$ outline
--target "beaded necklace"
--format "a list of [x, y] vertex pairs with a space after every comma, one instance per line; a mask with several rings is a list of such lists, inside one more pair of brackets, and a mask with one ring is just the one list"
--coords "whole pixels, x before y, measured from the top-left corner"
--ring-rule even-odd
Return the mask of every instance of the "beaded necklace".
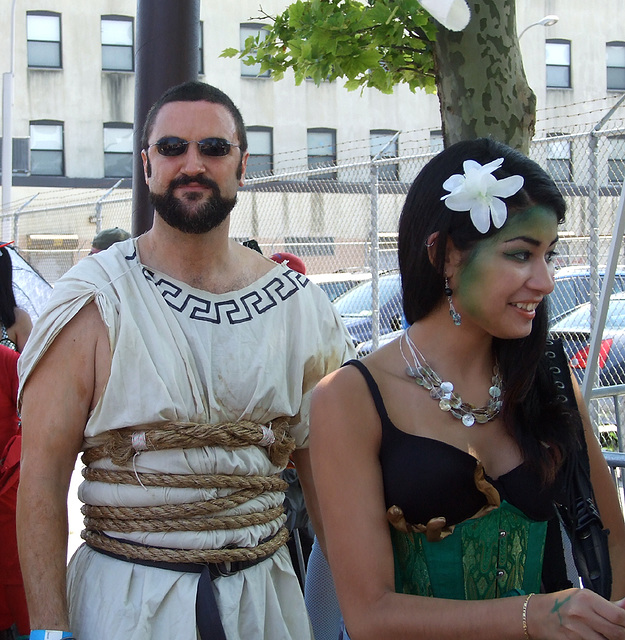
[[429, 365], [422, 354], [411, 339], [406, 328], [403, 335], [413, 360], [412, 366], [404, 354], [401, 338], [399, 344], [402, 357], [407, 364], [406, 373], [411, 378], [419, 385], [428, 390], [431, 398], [438, 401], [439, 407], [442, 411], [449, 412], [456, 418], [462, 421], [463, 425], [471, 428], [476, 422], [482, 424], [492, 420], [499, 414], [502, 404], [501, 398], [502, 392], [502, 378], [496, 362], [493, 368], [492, 385], [489, 389], [489, 400], [486, 406], [477, 408], [469, 403], [463, 402], [461, 397], [455, 393], [453, 384], [449, 381], [443, 381], [440, 377]]

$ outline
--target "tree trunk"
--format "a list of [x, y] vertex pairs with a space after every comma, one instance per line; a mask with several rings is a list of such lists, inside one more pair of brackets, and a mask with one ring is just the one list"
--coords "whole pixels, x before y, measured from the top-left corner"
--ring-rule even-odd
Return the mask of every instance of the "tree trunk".
[[446, 146], [458, 141], [490, 136], [527, 154], [535, 126], [536, 97], [526, 80], [516, 29], [516, 0], [468, 0], [472, 14], [469, 24], [462, 32], [452, 32], [441, 27], [437, 35], [434, 53], [444, 141]]

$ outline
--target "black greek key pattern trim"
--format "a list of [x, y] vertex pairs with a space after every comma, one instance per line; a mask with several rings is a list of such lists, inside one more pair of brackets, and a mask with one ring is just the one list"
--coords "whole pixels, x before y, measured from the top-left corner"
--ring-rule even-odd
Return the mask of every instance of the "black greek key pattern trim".
[[146, 279], [156, 287], [169, 307], [176, 312], [185, 315], [194, 320], [216, 324], [226, 323], [233, 325], [250, 321], [259, 316], [272, 310], [306, 287], [310, 282], [304, 275], [292, 270], [281, 272], [261, 287], [242, 295], [234, 291], [231, 298], [217, 301], [199, 295], [185, 292], [179, 285], [143, 267], [143, 273]]

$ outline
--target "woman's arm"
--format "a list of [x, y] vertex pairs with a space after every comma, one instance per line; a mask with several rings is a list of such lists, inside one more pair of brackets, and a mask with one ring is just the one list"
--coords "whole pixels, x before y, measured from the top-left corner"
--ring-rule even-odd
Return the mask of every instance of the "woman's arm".
[[[366, 385], [360, 373], [352, 367], [345, 367], [325, 378], [315, 389], [312, 402], [310, 448], [312, 471], [323, 524], [323, 536], [342, 611], [351, 640], [415, 638], [421, 640], [520, 640], [525, 637], [522, 622], [523, 597], [483, 601], [462, 601], [420, 597], [395, 593], [393, 554], [383, 495], [382, 475], [378, 456], [381, 431], [380, 423]], [[534, 596], [528, 608], [528, 622], [532, 639], [597, 638], [625, 638], [625, 611], [590, 592], [572, 589], [564, 592]]]
[[604, 527], [610, 530], [609, 540], [609, 549], [613, 575], [612, 600], [617, 600], [625, 597], [625, 524], [619, 501], [616, 487], [608, 467], [601, 451], [600, 445], [592, 429], [590, 416], [575, 377], [572, 376], [577, 403], [582, 419], [590, 464], [591, 480]]
[[6, 331], [10, 339], [16, 344], [18, 352], [22, 352], [28, 338], [32, 329], [32, 321], [28, 313], [23, 309], [16, 307], [15, 310], [15, 323]]

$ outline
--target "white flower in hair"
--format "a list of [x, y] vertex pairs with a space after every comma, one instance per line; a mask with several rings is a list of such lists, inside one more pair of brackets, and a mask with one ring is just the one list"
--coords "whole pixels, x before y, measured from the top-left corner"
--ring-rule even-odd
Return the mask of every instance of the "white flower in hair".
[[505, 222], [507, 218], [507, 208], [505, 202], [500, 199], [514, 195], [522, 188], [524, 181], [523, 176], [515, 175], [500, 179], [496, 178], [491, 174], [503, 164], [503, 158], [499, 158], [482, 166], [477, 161], [467, 160], [463, 163], [464, 175], [456, 174], [449, 177], [442, 185], [444, 189], [451, 192], [441, 198], [449, 209], [456, 211], [469, 211], [472, 222], [478, 231], [484, 234], [489, 230], [491, 218], [495, 227], [500, 228]]

